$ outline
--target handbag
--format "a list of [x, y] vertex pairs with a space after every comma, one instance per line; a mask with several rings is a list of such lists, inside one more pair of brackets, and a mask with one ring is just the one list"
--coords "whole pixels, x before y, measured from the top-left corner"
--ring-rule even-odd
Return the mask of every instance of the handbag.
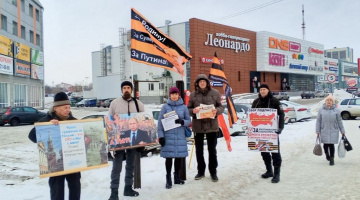
[[346, 136], [341, 137], [343, 138], [344, 142], [344, 144], [346, 151], [350, 151], [354, 149], [352, 147]]
[[322, 156], [322, 149], [320, 143], [320, 139], [319, 134], [316, 139], [315, 146], [313, 150], [314, 155], [321, 156]]
[[340, 158], [344, 158], [346, 154], [346, 151], [344, 143], [344, 138], [342, 137], [338, 145], [338, 157]]
[[191, 137], [192, 133], [191, 129], [189, 127], [185, 127], [185, 136], [187, 137]]

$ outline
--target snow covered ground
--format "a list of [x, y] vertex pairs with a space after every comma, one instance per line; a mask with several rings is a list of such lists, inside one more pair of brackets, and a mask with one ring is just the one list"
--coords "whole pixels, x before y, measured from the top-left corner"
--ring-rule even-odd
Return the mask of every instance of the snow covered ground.
[[[142, 169], [142, 189], [138, 189], [141, 195], [135, 199], [248, 199], [327, 199], [359, 199], [358, 190], [360, 183], [360, 156], [358, 152], [360, 148], [359, 120], [344, 121], [345, 130], [354, 150], [347, 153], [345, 159], [340, 159], [336, 156], [334, 166], [330, 166], [324, 155], [320, 157], [312, 154], [315, 141], [315, 119], [287, 125], [280, 137], [281, 149], [283, 160], [281, 171], [281, 181], [277, 184], [272, 184], [270, 179], [261, 179], [259, 175], [265, 172], [264, 164], [259, 153], [247, 152], [247, 137], [232, 137], [232, 153], [227, 150], [224, 138], [218, 139], [218, 172], [219, 182], [213, 183], [207, 171], [205, 179], [195, 181], [193, 177], [197, 174], [195, 154], [193, 155], [190, 166], [187, 170], [187, 180], [185, 185], [175, 185], [171, 190], [165, 189], [165, 159], [161, 158], [158, 154], [147, 157], [141, 159]], [[0, 198], [7, 200], [48, 200], [49, 196], [48, 178], [38, 178], [37, 154], [36, 145], [26, 138], [33, 125], [25, 125], [16, 127], [5, 126], [0, 128]], [[108, 199], [110, 195], [110, 176], [112, 161], [109, 167], [82, 172], [82, 192], [81, 199], [92, 200]], [[95, 111], [87, 108], [81, 109], [73, 108], [74, 117], [80, 118]], [[318, 108], [323, 104], [323, 98], [311, 104], [312, 112], [315, 117]], [[339, 99], [352, 96], [341, 90], [337, 90], [334, 96]], [[120, 199], [134, 199], [122, 197], [124, 173], [121, 173]], [[299, 103], [308, 101], [295, 99]], [[188, 145], [190, 154], [192, 145]], [[190, 159], [190, 155], [187, 159], [187, 167]], [[207, 156], [205, 145], [205, 156]]]

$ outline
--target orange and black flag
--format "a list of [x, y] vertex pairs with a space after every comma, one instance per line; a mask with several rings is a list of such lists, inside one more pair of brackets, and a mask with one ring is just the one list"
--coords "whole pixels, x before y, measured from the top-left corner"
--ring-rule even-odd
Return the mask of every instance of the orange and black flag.
[[160, 67], [166, 69], [179, 73], [183, 76], [184, 72], [183, 64], [184, 64], [191, 59], [191, 55], [189, 54], [178, 44], [175, 41], [152, 25], [149, 21], [133, 8], [131, 10], [131, 60], [137, 62], [149, 65], [156, 67]]
[[229, 121], [229, 125], [232, 129], [232, 126], [238, 119], [237, 115], [232, 98], [231, 90], [232, 90], [228, 82], [222, 67], [215, 51], [215, 54], [213, 58], [213, 61], [211, 69], [210, 68], [209, 79], [210, 79], [214, 81], [222, 82], [225, 93], [227, 106], [228, 112]]

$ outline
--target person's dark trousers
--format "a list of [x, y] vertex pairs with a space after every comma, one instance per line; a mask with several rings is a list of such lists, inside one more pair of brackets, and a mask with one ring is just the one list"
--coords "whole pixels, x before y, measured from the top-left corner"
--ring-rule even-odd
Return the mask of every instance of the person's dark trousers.
[[[172, 162], [173, 158], [166, 158], [165, 164], [166, 168], [166, 170], [167, 174], [171, 174], [172, 164]], [[180, 170], [181, 160], [181, 158], [174, 158], [175, 162], [174, 164], [175, 172], [176, 173], [178, 174]]]
[[[125, 151], [123, 150], [121, 151], [116, 151], [115, 156], [113, 160], [113, 165], [111, 175], [111, 181], [110, 188], [113, 189], [118, 189], [120, 184], [119, 182], [120, 178], [120, 174], [122, 170], [122, 165]], [[129, 185], [131, 186], [133, 185], [134, 171], [134, 163], [135, 153], [139, 153], [134, 149], [127, 149], [126, 152], [126, 161], [125, 180], [125, 185]]]
[[198, 168], [198, 174], [205, 174], [206, 164], [205, 165], [204, 154], [203, 150], [204, 148], [204, 136], [206, 135], [208, 149], [209, 159], [209, 168], [210, 174], [216, 174], [216, 169], [218, 165], [217, 158], [217, 153], [216, 149], [217, 141], [217, 132], [213, 132], [211, 133], [197, 133], [195, 134], [195, 138], [196, 156], [198, 165], [197, 170]]
[[270, 163], [270, 165], [272, 160], [273, 162], [273, 166], [276, 167], [281, 167], [282, 160], [280, 152], [280, 145], [279, 136], [278, 139], [278, 152], [280, 153], [271, 153], [271, 156], [269, 152], [261, 152], [261, 155], [265, 164], [266, 165]]
[[64, 190], [65, 178], [67, 182], [69, 190], [69, 200], [80, 200], [81, 190], [81, 184], [80, 182], [81, 176], [80, 172], [76, 173], [59, 176], [51, 177], [50, 176], [49, 181], [51, 200], [64, 200]]
[[325, 154], [327, 154], [328, 156], [329, 152], [330, 150], [330, 157], [334, 158], [335, 150], [334, 144], [326, 144], [325, 142], [323, 146]]

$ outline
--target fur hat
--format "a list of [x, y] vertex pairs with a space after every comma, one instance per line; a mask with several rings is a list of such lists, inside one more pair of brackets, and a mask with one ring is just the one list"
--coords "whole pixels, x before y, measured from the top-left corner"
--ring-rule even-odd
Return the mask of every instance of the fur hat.
[[259, 89], [264, 88], [268, 89], [270, 92], [269, 86], [266, 84], [264, 83], [260, 85]]
[[123, 81], [121, 84], [121, 91], [124, 85], [125, 86], [130, 86], [132, 90], [133, 88], [133, 84], [129, 81]]
[[67, 105], [71, 105], [71, 103], [66, 93], [62, 92], [57, 93], [54, 97], [54, 101], [53, 105], [54, 107], [56, 106]]
[[180, 92], [178, 88], [176, 87], [171, 87], [169, 91], [169, 96], [173, 93], [178, 93], [180, 96]]

